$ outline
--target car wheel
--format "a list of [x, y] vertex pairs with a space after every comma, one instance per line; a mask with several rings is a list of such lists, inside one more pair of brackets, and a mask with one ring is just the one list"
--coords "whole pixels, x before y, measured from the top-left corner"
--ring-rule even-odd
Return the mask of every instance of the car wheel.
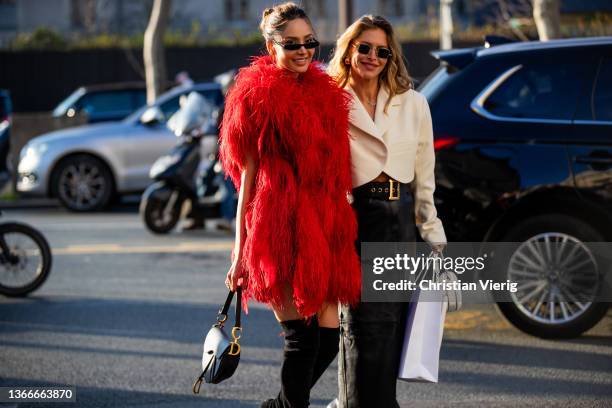
[[577, 337], [597, 324], [606, 314], [610, 304], [595, 301], [600, 289], [601, 275], [595, 255], [586, 243], [605, 241], [603, 235], [590, 225], [582, 220], [565, 214], [552, 214], [531, 217], [515, 225], [503, 238], [503, 242], [515, 242], [520, 244], [503, 257], [505, 278], [517, 283], [518, 291], [510, 294], [510, 301], [497, 303], [500, 311], [514, 326], [526, 333], [543, 338], [568, 338]]
[[152, 232], [156, 234], [167, 234], [176, 226], [180, 218], [183, 199], [178, 191], [173, 191], [167, 199], [158, 196], [153, 189], [148, 196], [143, 198], [140, 205], [140, 212], [147, 228]]
[[81, 212], [94, 211], [102, 209], [107, 206], [113, 196], [113, 179], [109, 169], [102, 161], [94, 157], [87, 155], [79, 155], [68, 158], [60, 163], [54, 173], [53, 182], [53, 186], [54, 194], [67, 209], [74, 211]]

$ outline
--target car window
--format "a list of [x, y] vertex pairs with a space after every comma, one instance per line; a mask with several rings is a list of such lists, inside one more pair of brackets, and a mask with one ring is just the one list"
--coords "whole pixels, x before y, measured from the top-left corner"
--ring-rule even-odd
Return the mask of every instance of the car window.
[[132, 108], [131, 91], [126, 90], [124, 91], [95, 92], [84, 96], [79, 103], [79, 108], [89, 113], [98, 113], [124, 111], [131, 112]]
[[441, 88], [447, 81], [451, 74], [448, 66], [444, 64], [439, 67], [430, 74], [423, 82], [418, 88], [418, 91], [426, 97], [429, 102], [434, 98]]
[[81, 87], [71, 94], [65, 99], [59, 103], [53, 111], [53, 116], [60, 116], [65, 115], [68, 110], [69, 109], [74, 106], [77, 105], [79, 100], [84, 93], [84, 91]]
[[606, 121], [612, 121], [612, 58], [605, 58], [603, 60], [598, 73], [592, 99], [593, 120]]
[[132, 95], [133, 101], [133, 106], [134, 110], [137, 109], [146, 104], [146, 90], [135, 90]]
[[566, 64], [562, 65], [542, 64], [525, 65], [504, 81], [485, 101], [484, 108], [488, 111], [501, 117], [518, 118], [549, 119], [562, 119], [571, 120], [575, 111], [577, 98], [580, 90], [584, 68], [581, 64]]

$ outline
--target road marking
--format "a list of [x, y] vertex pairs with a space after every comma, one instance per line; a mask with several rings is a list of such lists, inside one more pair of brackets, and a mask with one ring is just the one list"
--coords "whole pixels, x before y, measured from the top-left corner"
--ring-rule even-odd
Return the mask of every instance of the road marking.
[[62, 248], [53, 248], [52, 253], [55, 255], [73, 255], [96, 254], [135, 254], [158, 253], [191, 253], [196, 252], [200, 253], [232, 251], [233, 246], [233, 242], [229, 241], [205, 241], [203, 242], [183, 242], [176, 244], [159, 245], [137, 246], [126, 246], [115, 244], [70, 245]]

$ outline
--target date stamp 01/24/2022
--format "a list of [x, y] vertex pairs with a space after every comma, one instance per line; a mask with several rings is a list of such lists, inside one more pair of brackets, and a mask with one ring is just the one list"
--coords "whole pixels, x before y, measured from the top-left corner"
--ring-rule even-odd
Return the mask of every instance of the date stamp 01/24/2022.
[[36, 387], [28, 386], [24, 387], [20, 386], [6, 386], [4, 387], [0, 387], [0, 403], [12, 403], [35, 402], [76, 402], [76, 387], [72, 386], [42, 387]]

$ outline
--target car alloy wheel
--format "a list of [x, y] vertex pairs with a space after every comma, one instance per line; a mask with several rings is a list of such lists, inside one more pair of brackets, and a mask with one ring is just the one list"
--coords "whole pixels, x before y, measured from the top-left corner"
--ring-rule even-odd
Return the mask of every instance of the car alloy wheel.
[[94, 165], [87, 163], [81, 163], [73, 165], [67, 166], [60, 176], [60, 194], [73, 204], [76, 209], [83, 209], [95, 206], [100, 200], [104, 193], [106, 186], [104, 177], [100, 174], [100, 169]]
[[112, 197], [113, 189], [113, 181], [110, 172], [102, 161], [94, 157], [86, 155], [80, 155], [68, 158], [59, 164], [54, 176], [53, 181], [56, 195], [67, 208], [73, 211], [91, 211], [98, 210], [106, 206]]
[[508, 279], [517, 283], [518, 292], [511, 293], [511, 298], [518, 310], [530, 319], [541, 323], [558, 325], [573, 321], [589, 309], [599, 289], [599, 275], [596, 261], [590, 249], [578, 239], [568, 234], [556, 232], [548, 232], [533, 236], [521, 244], [510, 257], [507, 273]]

